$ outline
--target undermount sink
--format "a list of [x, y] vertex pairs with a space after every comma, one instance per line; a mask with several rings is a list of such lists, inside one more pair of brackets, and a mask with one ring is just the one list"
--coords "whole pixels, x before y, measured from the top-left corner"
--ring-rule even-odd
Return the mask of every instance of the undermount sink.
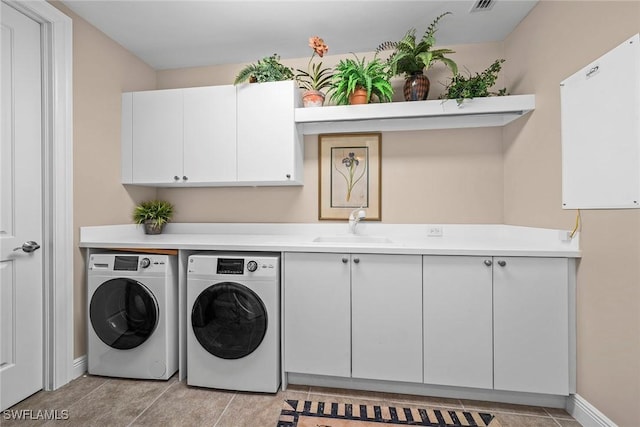
[[390, 244], [394, 242], [386, 237], [380, 236], [352, 235], [336, 235], [334, 236], [320, 236], [315, 238], [312, 242], [321, 243], [350, 244]]

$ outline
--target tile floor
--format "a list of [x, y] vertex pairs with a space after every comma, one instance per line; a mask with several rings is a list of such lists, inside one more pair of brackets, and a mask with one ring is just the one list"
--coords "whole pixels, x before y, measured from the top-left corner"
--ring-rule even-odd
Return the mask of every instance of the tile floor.
[[0, 427], [42, 426], [142, 426], [165, 427], [180, 426], [197, 427], [201, 426], [220, 427], [275, 427], [284, 399], [311, 400], [344, 403], [362, 403], [409, 407], [413, 406], [487, 411], [495, 415], [503, 427], [580, 427], [579, 423], [563, 410], [558, 409], [465, 400], [423, 397], [408, 395], [291, 385], [285, 393], [281, 391], [274, 395], [270, 394], [232, 392], [190, 387], [174, 378], [167, 381], [130, 380], [107, 378], [85, 375], [54, 392], [39, 392], [9, 409], [14, 411], [29, 410], [34, 419], [38, 410], [57, 410], [60, 417], [66, 409], [69, 419], [56, 421], [30, 420], [7, 420], [6, 412], [0, 414]]

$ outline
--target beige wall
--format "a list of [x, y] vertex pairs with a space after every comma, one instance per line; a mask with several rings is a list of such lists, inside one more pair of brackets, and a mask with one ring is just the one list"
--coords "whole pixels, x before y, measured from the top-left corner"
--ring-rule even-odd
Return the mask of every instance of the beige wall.
[[[640, 30], [640, 1], [603, 2], [541, 1], [505, 42], [506, 71], [513, 92], [536, 94], [536, 110], [528, 119], [506, 127], [504, 131], [505, 223], [545, 227], [572, 228], [576, 212], [561, 210], [560, 81], [577, 71]], [[582, 212], [581, 246], [583, 257], [579, 265], [577, 303], [578, 355], [577, 392], [620, 426], [640, 426], [640, 286], [640, 212], [633, 210], [590, 210]]]
[[[51, 3], [73, 19], [73, 56], [74, 190], [74, 239], [76, 246], [79, 240], [79, 228], [86, 225], [97, 225], [131, 223], [130, 215], [135, 204], [141, 200], [155, 196], [155, 189], [138, 188], [126, 189], [120, 184], [120, 150], [121, 92], [142, 89], [154, 89], [156, 82], [155, 71], [126, 50], [58, 2]], [[86, 299], [85, 262], [80, 249], [76, 249], [74, 256], [74, 358], [86, 354]]]
[[[386, 132], [382, 136], [382, 222], [397, 223], [502, 223], [503, 177], [501, 132], [498, 128], [448, 131], [410, 132]], [[304, 187], [292, 187], [158, 189], [158, 196], [175, 203], [177, 211], [175, 220], [179, 222], [316, 222], [318, 217], [318, 136], [306, 136], [305, 141]], [[224, 84], [231, 84], [243, 64], [161, 71], [157, 73], [158, 89]], [[474, 45], [452, 46], [457, 53], [453, 57], [462, 67], [479, 72], [504, 53], [501, 42]], [[427, 73], [433, 83], [429, 98], [436, 98], [442, 91], [449, 76], [443, 66], [438, 66]], [[283, 64], [297, 68], [306, 68], [308, 57], [291, 60], [282, 60]], [[324, 66], [334, 66], [343, 56], [328, 56], [323, 59]], [[393, 82], [398, 89], [395, 98], [401, 99], [401, 78]], [[360, 57], [373, 58], [373, 52], [358, 53]]]

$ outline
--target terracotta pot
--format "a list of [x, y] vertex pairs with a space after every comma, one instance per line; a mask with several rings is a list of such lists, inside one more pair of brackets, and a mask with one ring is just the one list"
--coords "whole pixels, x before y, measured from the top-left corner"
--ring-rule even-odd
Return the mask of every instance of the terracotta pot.
[[303, 93], [302, 98], [303, 103], [304, 107], [321, 107], [325, 99], [325, 94], [319, 91], [315, 90], [308, 90]]
[[349, 104], [351, 105], [362, 104], [366, 104], [368, 103], [367, 98], [367, 91], [363, 88], [359, 87], [354, 90], [354, 91], [349, 97]]
[[404, 97], [406, 101], [415, 101], [426, 100], [429, 92], [430, 86], [430, 81], [422, 72], [418, 72], [413, 74], [405, 79], [404, 88]]

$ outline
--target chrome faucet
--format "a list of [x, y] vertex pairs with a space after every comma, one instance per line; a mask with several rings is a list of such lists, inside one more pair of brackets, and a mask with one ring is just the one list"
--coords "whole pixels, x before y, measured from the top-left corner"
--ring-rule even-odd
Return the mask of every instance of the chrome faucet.
[[358, 222], [366, 218], [366, 212], [361, 208], [357, 208], [359, 209], [355, 209], [350, 213], [349, 218], [349, 233], [354, 234], [355, 234]]

